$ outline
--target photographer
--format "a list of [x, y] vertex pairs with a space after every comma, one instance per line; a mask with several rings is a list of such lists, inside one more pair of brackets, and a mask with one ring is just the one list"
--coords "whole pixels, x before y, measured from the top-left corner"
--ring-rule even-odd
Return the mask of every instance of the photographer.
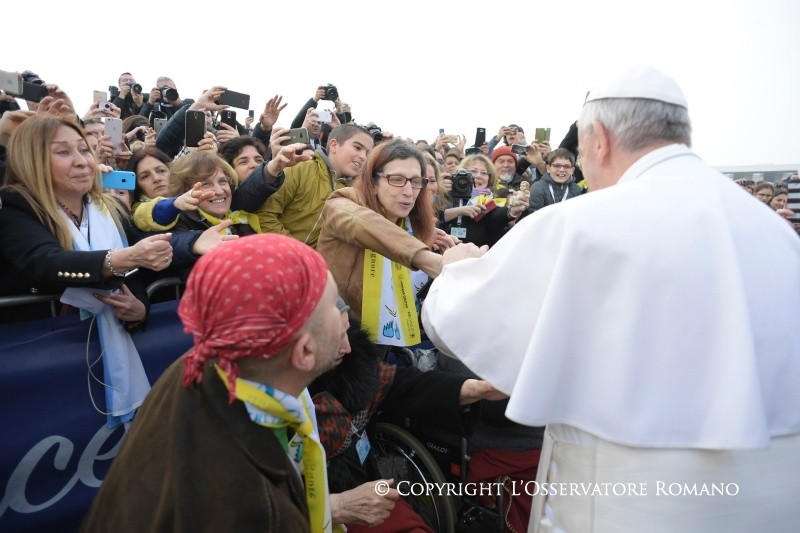
[[149, 96], [146, 102], [142, 107], [139, 114], [149, 119], [152, 112], [161, 113], [158, 118], [165, 118], [170, 119], [183, 105], [187, 104], [191, 105], [194, 101], [190, 99], [184, 101], [180, 97], [174, 81], [168, 77], [162, 76], [157, 79], [156, 86], [151, 89]]
[[[350, 105], [342, 103], [339, 97], [338, 89], [332, 84], [318, 87], [314, 95], [300, 110], [291, 124], [291, 128], [308, 127], [305, 123], [307, 122], [310, 109], [316, 109], [318, 104], [319, 100], [327, 100], [333, 102], [337, 110], [336, 115], [340, 124], [345, 124], [352, 121], [352, 117], [349, 106]], [[320, 124], [320, 130], [316, 135], [317, 140], [324, 146], [327, 144], [327, 134], [332, 127], [324, 131]], [[314, 138], [309, 129], [310, 137]]]
[[457, 171], [449, 177], [453, 187], [449, 193], [452, 200], [451, 207], [445, 210], [438, 226], [452, 236], [479, 246], [487, 245], [491, 247], [504, 235], [510, 222], [517, 219], [527, 208], [527, 203], [506, 207], [506, 199], [495, 196], [498, 179], [497, 170], [489, 159], [481, 154], [473, 154], [463, 159]]
[[118, 79], [118, 87], [109, 86], [109, 91], [112, 98], [112, 103], [121, 110], [120, 118], [124, 119], [129, 116], [139, 114], [144, 104], [147, 100], [147, 96], [142, 94], [142, 87], [136, 81], [130, 72], [123, 72]]

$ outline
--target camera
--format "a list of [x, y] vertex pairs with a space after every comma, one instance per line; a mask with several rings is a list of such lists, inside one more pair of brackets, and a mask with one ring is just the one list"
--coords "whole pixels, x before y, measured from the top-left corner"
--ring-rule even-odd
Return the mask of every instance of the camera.
[[37, 85], [43, 85], [45, 82], [35, 73], [31, 71], [27, 70], [21, 74], [23, 81], [29, 83]]
[[111, 85], [108, 88], [109, 93], [111, 100], [115, 99], [119, 97], [119, 89], [117, 86]]
[[513, 144], [511, 148], [511, 149], [513, 153], [523, 157], [527, 155], [527, 147], [526, 145], [518, 144]]
[[381, 128], [374, 123], [370, 122], [364, 127], [370, 134], [372, 138], [374, 143], [377, 144], [383, 141], [384, 139]]
[[339, 94], [337, 88], [332, 84], [328, 84], [320, 87], [325, 89], [325, 100], [335, 101], [339, 98]]
[[161, 98], [167, 101], [173, 102], [178, 100], [179, 96], [178, 91], [175, 89], [167, 86], [163, 86], [159, 88], [161, 94]]
[[131, 88], [134, 93], [138, 94], [142, 94], [142, 87], [140, 84], [136, 83], [137, 84], [133, 84]]
[[455, 173], [451, 175], [449, 179], [452, 181], [452, 188], [450, 194], [451, 197], [455, 199], [467, 199], [471, 198], [473, 187], [473, 177], [470, 171], [463, 169], [458, 169]]

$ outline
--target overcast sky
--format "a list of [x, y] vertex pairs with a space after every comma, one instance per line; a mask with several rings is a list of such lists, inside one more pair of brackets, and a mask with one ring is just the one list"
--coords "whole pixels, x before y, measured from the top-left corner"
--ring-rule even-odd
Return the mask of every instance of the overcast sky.
[[[402, 2], [312, 1], [260, 2], [102, 2], [91, 0], [53, 8], [12, 2], [4, 6], [2, 70], [33, 70], [48, 82], [56, 82], [71, 95], [81, 115], [92, 101], [92, 90], [104, 90], [127, 70], [148, 90], [160, 75], [172, 76], [182, 97], [197, 98], [203, 89], [217, 84], [252, 95], [252, 105], [259, 114], [269, 96], [281, 93], [288, 104], [278, 123], [286, 126], [319, 84], [334, 83], [360, 123], [373, 121], [385, 129], [401, 135], [432, 140], [440, 128], [472, 138], [480, 125], [492, 136], [502, 124], [518, 123], [531, 135], [536, 127], [552, 127], [552, 143], [557, 145], [579, 113], [587, 89], [611, 72], [647, 63], [674, 77], [686, 94], [693, 123], [695, 150], [712, 165], [800, 164], [800, 2], [793, 0], [728, 1], [674, 0], [669, 2], [557, 0], [468, 3], [408, 0]], [[236, 110], [241, 123], [247, 111]]]

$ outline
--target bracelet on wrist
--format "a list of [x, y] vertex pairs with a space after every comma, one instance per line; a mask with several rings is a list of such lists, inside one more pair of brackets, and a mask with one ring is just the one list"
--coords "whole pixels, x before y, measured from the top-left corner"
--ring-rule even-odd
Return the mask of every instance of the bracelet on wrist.
[[124, 277], [126, 273], [116, 271], [113, 266], [111, 261], [112, 255], [115, 251], [119, 250], [117, 247], [108, 251], [105, 257], [105, 262], [108, 269], [115, 277]]

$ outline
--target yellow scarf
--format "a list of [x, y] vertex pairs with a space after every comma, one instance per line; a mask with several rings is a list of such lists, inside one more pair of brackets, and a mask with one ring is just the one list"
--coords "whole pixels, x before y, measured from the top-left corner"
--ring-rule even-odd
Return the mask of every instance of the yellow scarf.
[[[409, 269], [369, 249], [365, 249], [363, 276], [362, 322], [374, 343], [402, 347], [415, 345], [421, 343], [421, 337], [414, 290]], [[406, 222], [405, 226], [410, 227], [410, 223]]]
[[[332, 528], [330, 515], [325, 452], [319, 440], [314, 438], [314, 429], [312, 420], [313, 412], [309, 405], [306, 393], [301, 396], [305, 418], [300, 420], [273, 397], [244, 380], [237, 378], [235, 384], [235, 397], [283, 421], [279, 423], [256, 422], [260, 425], [283, 431], [288, 427], [293, 429], [302, 439], [301, 451], [302, 459], [299, 465], [304, 480], [307, 503], [309, 508], [311, 533], [331, 533], [345, 530], [339, 527]], [[228, 377], [220, 367], [215, 365], [218, 374], [229, 391]]]
[[[244, 211], [228, 211], [224, 217], [220, 219], [198, 208], [199, 213], [214, 226], [217, 225], [224, 220], [230, 220], [234, 224], [247, 224], [258, 233], [262, 233], [259, 220], [257, 215]], [[230, 228], [227, 229], [227, 234], [231, 234]]]

